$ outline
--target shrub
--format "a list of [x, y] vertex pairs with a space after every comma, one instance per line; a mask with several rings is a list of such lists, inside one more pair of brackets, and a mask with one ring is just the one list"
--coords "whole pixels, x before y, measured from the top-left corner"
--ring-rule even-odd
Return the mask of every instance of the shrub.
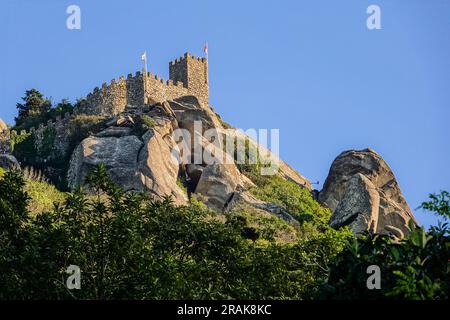
[[135, 125], [133, 130], [133, 134], [140, 136], [144, 135], [147, 131], [153, 128], [157, 125], [156, 121], [151, 118], [150, 116], [146, 115], [142, 115], [135, 118], [134, 117]]
[[[427, 232], [422, 228], [410, 223], [411, 233], [401, 241], [393, 240], [386, 236], [372, 235], [366, 235], [349, 244], [330, 267], [330, 274], [327, 284], [322, 287], [319, 297], [324, 298], [347, 299], [434, 299], [447, 300], [449, 295], [450, 276], [449, 251], [450, 246], [449, 235], [449, 227], [445, 222], [433, 227]], [[449, 203], [446, 191], [439, 195], [432, 195], [429, 202], [425, 202], [421, 207], [433, 210], [440, 216], [450, 216]], [[367, 275], [366, 270], [369, 265], [377, 265], [381, 272], [381, 290], [368, 290], [366, 286]]]
[[21, 134], [11, 134], [11, 150], [15, 157], [24, 165], [34, 165], [37, 152], [35, 145], [35, 137], [34, 133], [28, 132]]
[[[99, 166], [86, 178], [95, 195], [89, 197], [80, 190], [68, 195], [63, 204], [56, 204], [52, 212], [44, 212], [31, 217], [27, 208], [28, 196], [24, 189], [24, 182], [17, 173], [7, 173], [0, 181], [0, 226], [2, 231], [0, 245], [0, 298], [41, 299], [180, 299], [303, 299], [311, 297], [326, 276], [326, 265], [342, 249], [346, 235], [330, 229], [322, 233], [287, 245], [270, 240], [253, 242], [245, 237], [243, 231], [251, 228], [246, 221], [234, 215], [227, 216], [225, 221], [219, 218], [224, 216], [195, 205], [185, 206], [175, 206], [169, 198], [162, 201], [151, 201], [143, 193], [126, 193], [111, 182], [104, 166]], [[82, 270], [82, 290], [69, 292], [64, 286], [67, 264], [77, 264]]]

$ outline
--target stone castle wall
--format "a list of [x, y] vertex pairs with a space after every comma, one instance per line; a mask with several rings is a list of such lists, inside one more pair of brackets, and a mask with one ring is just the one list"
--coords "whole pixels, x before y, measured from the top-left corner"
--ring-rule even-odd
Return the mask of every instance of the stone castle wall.
[[[82, 100], [78, 103], [73, 114], [67, 113], [27, 131], [11, 131], [11, 136], [17, 137], [33, 135], [35, 149], [39, 153], [45, 148], [49, 149], [48, 142], [54, 140], [51, 152], [46, 160], [57, 157], [66, 157], [70, 147], [70, 124], [79, 115], [97, 116], [107, 118], [125, 111], [130, 106], [138, 107], [190, 95], [195, 96], [203, 106], [208, 106], [207, 62], [205, 58], [198, 58], [187, 53], [183, 56], [169, 63], [170, 80], [166, 81], [148, 71], [145, 77], [143, 73], [137, 72], [133, 75], [129, 73], [126, 79], [122, 76], [117, 80], [113, 79], [109, 84], [103, 83], [102, 88], [97, 87]], [[6, 140], [6, 132], [0, 140], [0, 151], [10, 149], [9, 132]], [[144, 95], [144, 86], [146, 89]]]
[[208, 69], [207, 59], [205, 58], [196, 57], [187, 53], [184, 56], [169, 63], [169, 77], [173, 82], [178, 81], [183, 82], [188, 89], [190, 95], [196, 96], [201, 104], [207, 106], [209, 101]]
[[27, 131], [23, 130], [19, 132], [11, 131], [11, 138], [18, 140], [22, 140], [17, 138], [33, 135], [33, 139], [35, 150], [37, 151], [37, 155], [41, 154], [44, 148], [47, 148], [46, 152], [50, 151], [46, 159], [40, 159], [43, 161], [51, 160], [53, 158], [63, 158], [67, 156], [69, 151], [70, 143], [69, 139], [70, 135], [69, 129], [70, 127], [70, 122], [77, 116], [74, 114], [67, 113], [62, 116], [57, 116], [55, 120], [50, 120], [45, 124], [41, 124], [36, 128], [31, 128]]
[[169, 63], [169, 78], [171, 79], [166, 81], [148, 71], [146, 75], [140, 72], [136, 72], [135, 75], [129, 74], [126, 79], [122, 76], [117, 80], [113, 79], [109, 84], [103, 83], [101, 88], [96, 87], [93, 92], [88, 94], [86, 98], [78, 104], [75, 113], [80, 114], [110, 116], [124, 112], [127, 106], [141, 107], [145, 104], [152, 104], [166, 100], [172, 100], [183, 96], [190, 95], [196, 96], [202, 105], [208, 106], [209, 94], [209, 90], [207, 80], [207, 62], [205, 58], [198, 58], [187, 53], [182, 57]]

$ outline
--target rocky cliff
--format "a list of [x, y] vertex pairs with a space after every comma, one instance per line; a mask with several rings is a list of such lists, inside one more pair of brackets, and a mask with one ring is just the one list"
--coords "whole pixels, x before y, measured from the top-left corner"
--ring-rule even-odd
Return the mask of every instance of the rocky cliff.
[[[236, 197], [253, 185], [252, 181], [239, 170], [232, 156], [224, 151], [224, 145], [211, 143], [205, 136], [206, 130], [213, 130], [216, 136], [227, 137], [234, 140], [246, 138], [250, 147], [258, 147], [257, 143], [233, 129], [225, 130], [217, 116], [210, 108], [205, 108], [193, 97], [186, 97], [179, 99], [155, 104], [144, 114], [136, 114], [130, 109], [108, 121], [105, 129], [83, 140], [76, 148], [71, 157], [68, 175], [68, 181], [71, 188], [82, 185], [87, 174], [96, 164], [104, 163], [114, 181], [128, 191], [146, 191], [158, 199], [170, 196], [176, 204], [186, 204], [191, 196], [197, 196], [209, 207], [220, 212], [228, 210], [236, 201]], [[279, 175], [311, 190], [309, 181], [275, 156], [269, 152], [269, 156], [276, 162]], [[179, 150], [179, 141], [175, 141], [178, 133], [179, 139], [186, 139], [188, 150]], [[152, 124], [143, 130], [136, 124], [144, 118]], [[212, 161], [205, 156], [206, 149], [212, 156], [223, 155]], [[271, 207], [249, 201], [261, 210]], [[201, 162], [190, 161], [200, 155]], [[182, 153], [187, 151], [191, 154], [188, 158]], [[195, 127], [200, 124], [200, 128]]]
[[[166, 101], [142, 108], [129, 107], [123, 112], [109, 119], [96, 131], [76, 145], [71, 155], [67, 179], [71, 189], [84, 184], [87, 173], [97, 164], [104, 164], [113, 180], [126, 191], [145, 191], [157, 199], [170, 196], [177, 205], [187, 204], [192, 197], [199, 199], [212, 209], [219, 212], [249, 209], [278, 217], [292, 225], [299, 225], [294, 217], [299, 212], [289, 212], [283, 206], [257, 199], [249, 190], [255, 186], [255, 175], [249, 177], [237, 163], [234, 154], [228, 154], [224, 144], [211, 143], [221, 137], [235, 141], [246, 141], [246, 146], [266, 155], [264, 161], [275, 162], [275, 174], [314, 193], [308, 180], [276, 156], [240, 131], [232, 128], [225, 129], [220, 119], [211, 108], [203, 106], [193, 95]], [[329, 224], [335, 228], [347, 226], [356, 234], [367, 232], [386, 234], [399, 239], [409, 232], [409, 220], [417, 223], [401, 192], [393, 173], [381, 156], [371, 149], [345, 151], [334, 160], [323, 188], [318, 194], [318, 201], [333, 212]], [[9, 148], [3, 148], [0, 165], [4, 167], [18, 166], [17, 160], [9, 153]], [[4, 122], [0, 121], [3, 145], [7, 144], [8, 128]], [[204, 157], [206, 150], [213, 160]], [[207, 134], [212, 130], [216, 134], [212, 137]], [[183, 151], [180, 146], [188, 146]], [[198, 158], [202, 161], [192, 161]]]

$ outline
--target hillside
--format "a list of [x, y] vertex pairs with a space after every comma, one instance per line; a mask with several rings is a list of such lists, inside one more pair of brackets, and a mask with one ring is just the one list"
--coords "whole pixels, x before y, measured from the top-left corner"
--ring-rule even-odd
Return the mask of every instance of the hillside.
[[[313, 190], [310, 181], [265, 147], [267, 137], [244, 133], [225, 123], [208, 103], [207, 61], [187, 55], [170, 64], [171, 79], [166, 82], [155, 76], [137, 73], [102, 86], [74, 104], [64, 101], [54, 107], [35, 89], [27, 91], [14, 127], [9, 128], [0, 120], [0, 226], [0, 298], [65, 299], [307, 299], [351, 296], [371, 298], [442, 298], [448, 296], [448, 228], [444, 226], [426, 231], [420, 227], [404, 198], [392, 171], [382, 157], [372, 149], [343, 151], [332, 163], [323, 190]], [[366, 269], [373, 261], [383, 266], [389, 276], [381, 291], [366, 291]], [[62, 281], [68, 262], [83, 269], [83, 290], [69, 292]], [[447, 217], [448, 194], [444, 193], [423, 204], [425, 208]], [[403, 283], [417, 277], [425, 284], [412, 289]]]

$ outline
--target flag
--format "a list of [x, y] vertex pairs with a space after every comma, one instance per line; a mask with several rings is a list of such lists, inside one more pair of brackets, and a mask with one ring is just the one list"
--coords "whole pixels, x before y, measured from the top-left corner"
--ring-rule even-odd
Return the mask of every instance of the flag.
[[146, 62], [147, 60], [147, 55], [146, 50], [141, 56], [141, 60]]
[[208, 44], [206, 43], [204, 47], [204, 52], [207, 56], [208, 52]]

